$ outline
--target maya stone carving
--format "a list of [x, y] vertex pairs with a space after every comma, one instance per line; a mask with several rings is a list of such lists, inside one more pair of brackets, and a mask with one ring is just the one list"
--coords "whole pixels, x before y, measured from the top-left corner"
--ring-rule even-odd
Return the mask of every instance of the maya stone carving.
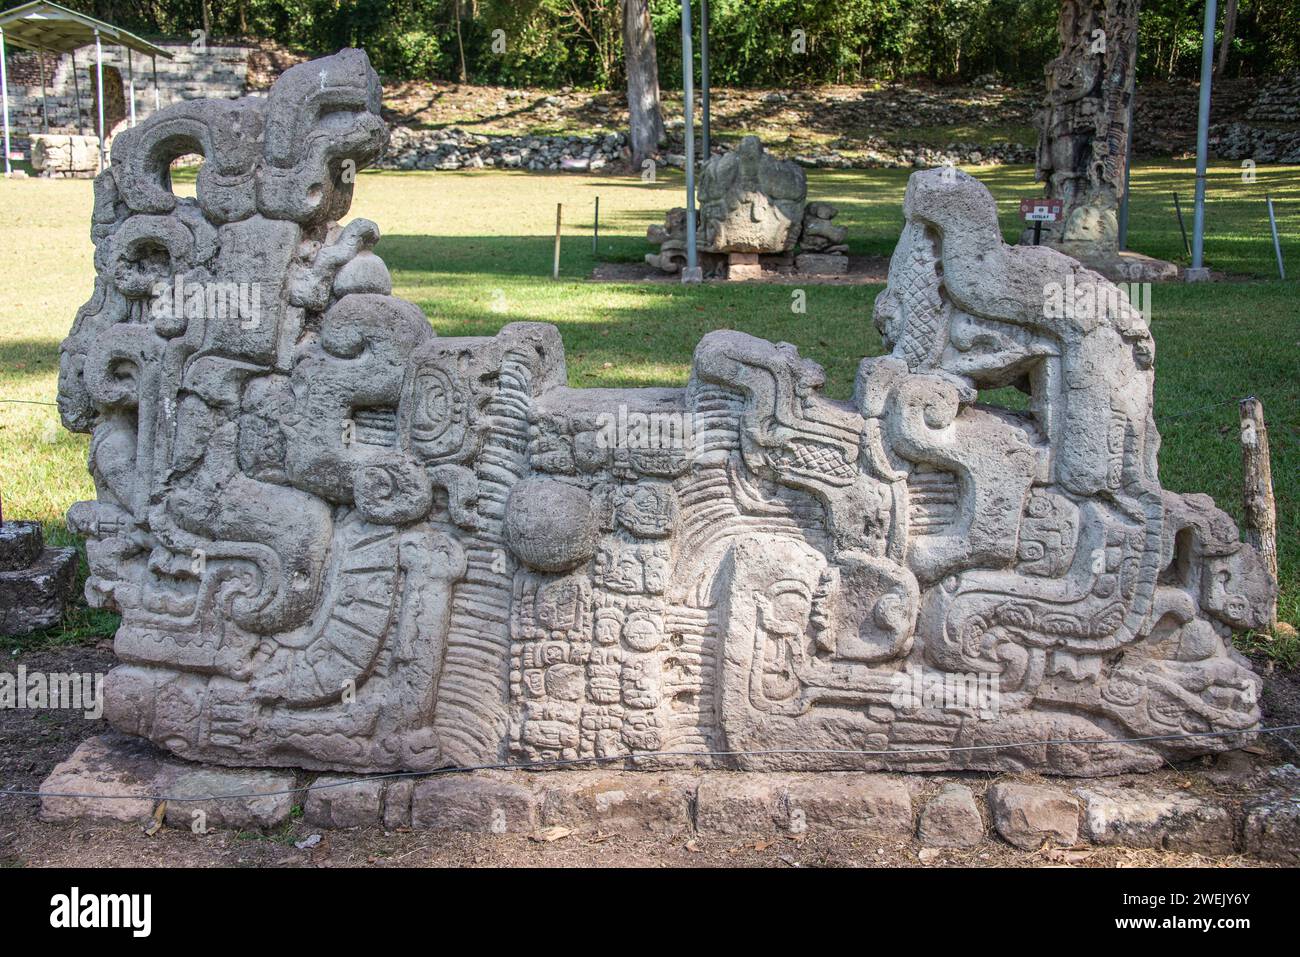
[[[989, 192], [961, 172], [916, 172], [906, 193], [905, 225], [873, 317], [889, 353], [862, 361], [851, 401], [824, 398], [822, 370], [791, 347], [724, 330], [702, 338], [686, 388], [570, 389], [555, 327], [514, 322], [492, 337], [437, 336], [417, 307], [394, 297], [372, 222], [343, 224], [356, 177], [385, 147], [377, 78], [363, 52], [350, 50], [287, 70], [266, 98], [182, 103], [121, 134], [95, 187], [96, 286], [62, 348], [59, 403], [67, 427], [88, 433], [97, 500], [74, 505], [68, 521], [89, 543], [88, 600], [123, 615], [104, 698], [111, 724], [197, 761], [368, 772], [504, 761], [626, 758], [634, 766], [688, 765], [757, 768], [1035, 769], [1067, 775], [1153, 768], [1170, 759], [1239, 745], [1259, 722], [1258, 679], [1230, 646], [1231, 629], [1258, 625], [1274, 585], [1229, 518], [1206, 497], [1161, 490], [1152, 410], [1153, 342], [1140, 313], [1116, 299], [1096, 314], [1051, 318], [1044, 287], [1105, 281], [1053, 249], [1005, 246]], [[205, 155], [194, 201], [169, 189], [169, 161], [191, 150]], [[980, 404], [979, 391], [1013, 384], [1031, 396], [1022, 415]], [[1099, 745], [1072, 742], [1205, 731], [1244, 734]], [[947, 693], [962, 683], [994, 693], [955, 704]]]

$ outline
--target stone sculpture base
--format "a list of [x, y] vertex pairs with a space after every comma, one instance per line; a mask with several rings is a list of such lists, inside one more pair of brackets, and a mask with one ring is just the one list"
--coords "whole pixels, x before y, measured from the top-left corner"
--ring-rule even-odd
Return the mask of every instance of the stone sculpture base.
[[41, 524], [34, 522], [6, 522], [0, 526], [0, 635], [20, 635], [50, 627], [58, 623], [75, 584], [77, 561], [77, 551], [72, 548], [44, 548]]
[[[1300, 771], [1289, 765], [1267, 771], [1254, 767], [1244, 751], [1225, 754], [1205, 777], [1212, 788], [1186, 789], [1187, 770], [1160, 777], [1096, 779], [1057, 786], [1030, 780], [871, 773], [631, 771], [608, 768], [546, 772], [482, 771], [409, 778], [322, 775], [310, 782], [304, 772], [258, 769], [217, 769], [182, 761], [138, 738], [112, 733], [85, 740], [43, 783], [40, 816], [44, 821], [146, 821], [158, 811], [153, 796], [261, 794], [266, 796], [212, 801], [169, 800], [163, 813], [165, 824], [182, 828], [274, 828], [288, 821], [295, 806], [302, 805], [307, 826], [314, 828], [381, 827], [537, 836], [554, 827], [592, 833], [664, 836], [678, 835], [797, 834], [819, 830], [853, 831], [934, 848], [970, 849], [1000, 840], [1024, 851], [1083, 845], [1123, 846], [1212, 855], [1245, 853], [1292, 863], [1300, 862]], [[62, 797], [71, 794], [139, 795], [129, 800]], [[1259, 782], [1251, 792], [1233, 793], [1228, 785]]]
[[1119, 283], [1140, 283], [1178, 281], [1181, 271], [1176, 264], [1129, 251], [1124, 251], [1113, 257], [1100, 259], [1079, 259], [1085, 266], [1099, 273], [1109, 280]]

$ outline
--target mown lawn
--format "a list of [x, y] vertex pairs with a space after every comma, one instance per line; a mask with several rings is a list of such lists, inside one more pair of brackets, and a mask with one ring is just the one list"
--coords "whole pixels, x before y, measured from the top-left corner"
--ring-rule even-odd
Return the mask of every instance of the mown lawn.
[[[878, 287], [806, 286], [807, 313], [791, 311], [792, 287], [777, 285], [610, 284], [586, 281], [594, 264], [591, 235], [594, 199], [601, 198], [600, 259], [636, 262], [647, 250], [645, 228], [682, 200], [680, 175], [661, 176], [656, 184], [611, 177], [494, 172], [414, 173], [363, 174], [352, 213], [376, 220], [384, 234], [379, 249], [395, 275], [396, 293], [419, 304], [442, 334], [492, 334], [508, 321], [537, 320], [557, 323], [566, 343], [570, 384], [577, 386], [681, 385], [686, 381], [693, 346], [705, 332], [722, 326], [793, 343], [826, 368], [830, 395], [848, 396], [859, 357], [883, 351], [869, 316]], [[1157, 419], [1164, 437], [1161, 472], [1166, 488], [1208, 492], [1240, 518], [1240, 458], [1235, 400], [1251, 393], [1263, 399], [1270, 426], [1281, 535], [1283, 620], [1300, 621], [1300, 283], [1277, 281], [1263, 198], [1266, 190], [1275, 198], [1290, 274], [1300, 276], [1300, 167], [1261, 167], [1254, 184], [1244, 184], [1236, 166], [1222, 163], [1209, 177], [1207, 264], [1248, 280], [1204, 285], [1156, 286], [1152, 306], [1158, 358]], [[93, 285], [90, 237], [91, 184], [83, 181], [0, 180], [0, 484], [7, 516], [44, 520], [54, 541], [68, 540], [61, 516], [72, 502], [94, 496], [85, 464], [88, 437], [64, 433], [52, 404], [55, 394], [58, 344]], [[853, 253], [886, 255], [896, 242], [907, 171], [811, 171], [809, 195], [838, 204]], [[1170, 193], [1178, 190], [1191, 230], [1192, 164], [1141, 165], [1135, 169], [1129, 246], [1148, 254], [1187, 263]], [[997, 195], [1007, 239], [1018, 235], [1017, 200], [1038, 193], [1027, 167], [972, 168]], [[80, 609], [60, 631], [36, 640], [69, 640], [112, 630], [113, 618]], [[563, 203], [565, 237], [559, 283], [550, 279], [555, 203]]]

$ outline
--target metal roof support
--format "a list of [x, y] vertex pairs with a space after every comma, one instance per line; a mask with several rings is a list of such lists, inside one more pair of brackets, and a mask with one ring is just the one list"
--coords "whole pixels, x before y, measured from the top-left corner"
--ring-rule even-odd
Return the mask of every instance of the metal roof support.
[[39, 51], [39, 58], [42, 87], [42, 128], [44, 133], [49, 133], [49, 115], [46, 68], [45, 59], [45, 50]]
[[5, 173], [7, 177], [11, 173], [10, 146], [10, 128], [9, 105], [5, 56], [4, 31], [0, 28], [0, 98], [3, 102], [4, 159]]
[[70, 51], [71, 65], [76, 103], [76, 108], [75, 127], [78, 134], [82, 134], [84, 128], [82, 122], [82, 107], [80, 87], [75, 57], [75, 50]]
[[97, 100], [99, 146], [100, 168], [101, 172], [105, 167], [105, 130], [104, 97], [102, 51], [99, 30], [95, 27], [94, 32], [96, 60]]
[[136, 124], [136, 114], [135, 91], [132, 54], [131, 49], [127, 46], [129, 110], [130, 125], [133, 129]]

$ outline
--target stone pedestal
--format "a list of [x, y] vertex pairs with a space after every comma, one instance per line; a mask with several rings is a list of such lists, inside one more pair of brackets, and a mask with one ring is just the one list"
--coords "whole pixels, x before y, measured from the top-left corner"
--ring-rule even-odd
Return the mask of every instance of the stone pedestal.
[[50, 627], [58, 623], [75, 584], [77, 553], [74, 548], [44, 548], [41, 524], [34, 522], [5, 522], [0, 527], [0, 635], [19, 635]]
[[671, 769], [628, 770], [611, 765], [557, 770], [493, 770], [442, 772], [406, 777], [323, 774], [312, 778], [290, 770], [201, 766], [179, 759], [138, 738], [111, 732], [85, 741], [42, 783], [40, 817], [46, 821], [147, 822], [166, 798], [165, 824], [179, 828], [269, 829], [288, 823], [294, 806], [301, 804], [308, 829], [385, 828], [501, 835], [541, 835], [553, 827], [586, 835], [671, 836], [799, 835], [819, 831], [846, 832], [963, 855], [985, 854], [999, 841], [1032, 853], [1046, 846], [1116, 846], [1213, 855], [1241, 853], [1292, 864], [1297, 860], [1296, 768], [1288, 765], [1263, 773], [1262, 787], [1248, 786], [1250, 759], [1236, 786], [1187, 788], [1188, 770], [1157, 781], [1094, 779], [1064, 786], [1005, 778], [959, 782], [948, 776], [859, 772], [741, 772]]
[[813, 275], [843, 275], [847, 273], [848, 257], [840, 254], [802, 253], [795, 258], [796, 271], [800, 274]]
[[728, 255], [727, 279], [732, 280], [748, 280], [762, 278], [762, 269], [759, 254], [755, 253], [741, 253], [733, 252]]

